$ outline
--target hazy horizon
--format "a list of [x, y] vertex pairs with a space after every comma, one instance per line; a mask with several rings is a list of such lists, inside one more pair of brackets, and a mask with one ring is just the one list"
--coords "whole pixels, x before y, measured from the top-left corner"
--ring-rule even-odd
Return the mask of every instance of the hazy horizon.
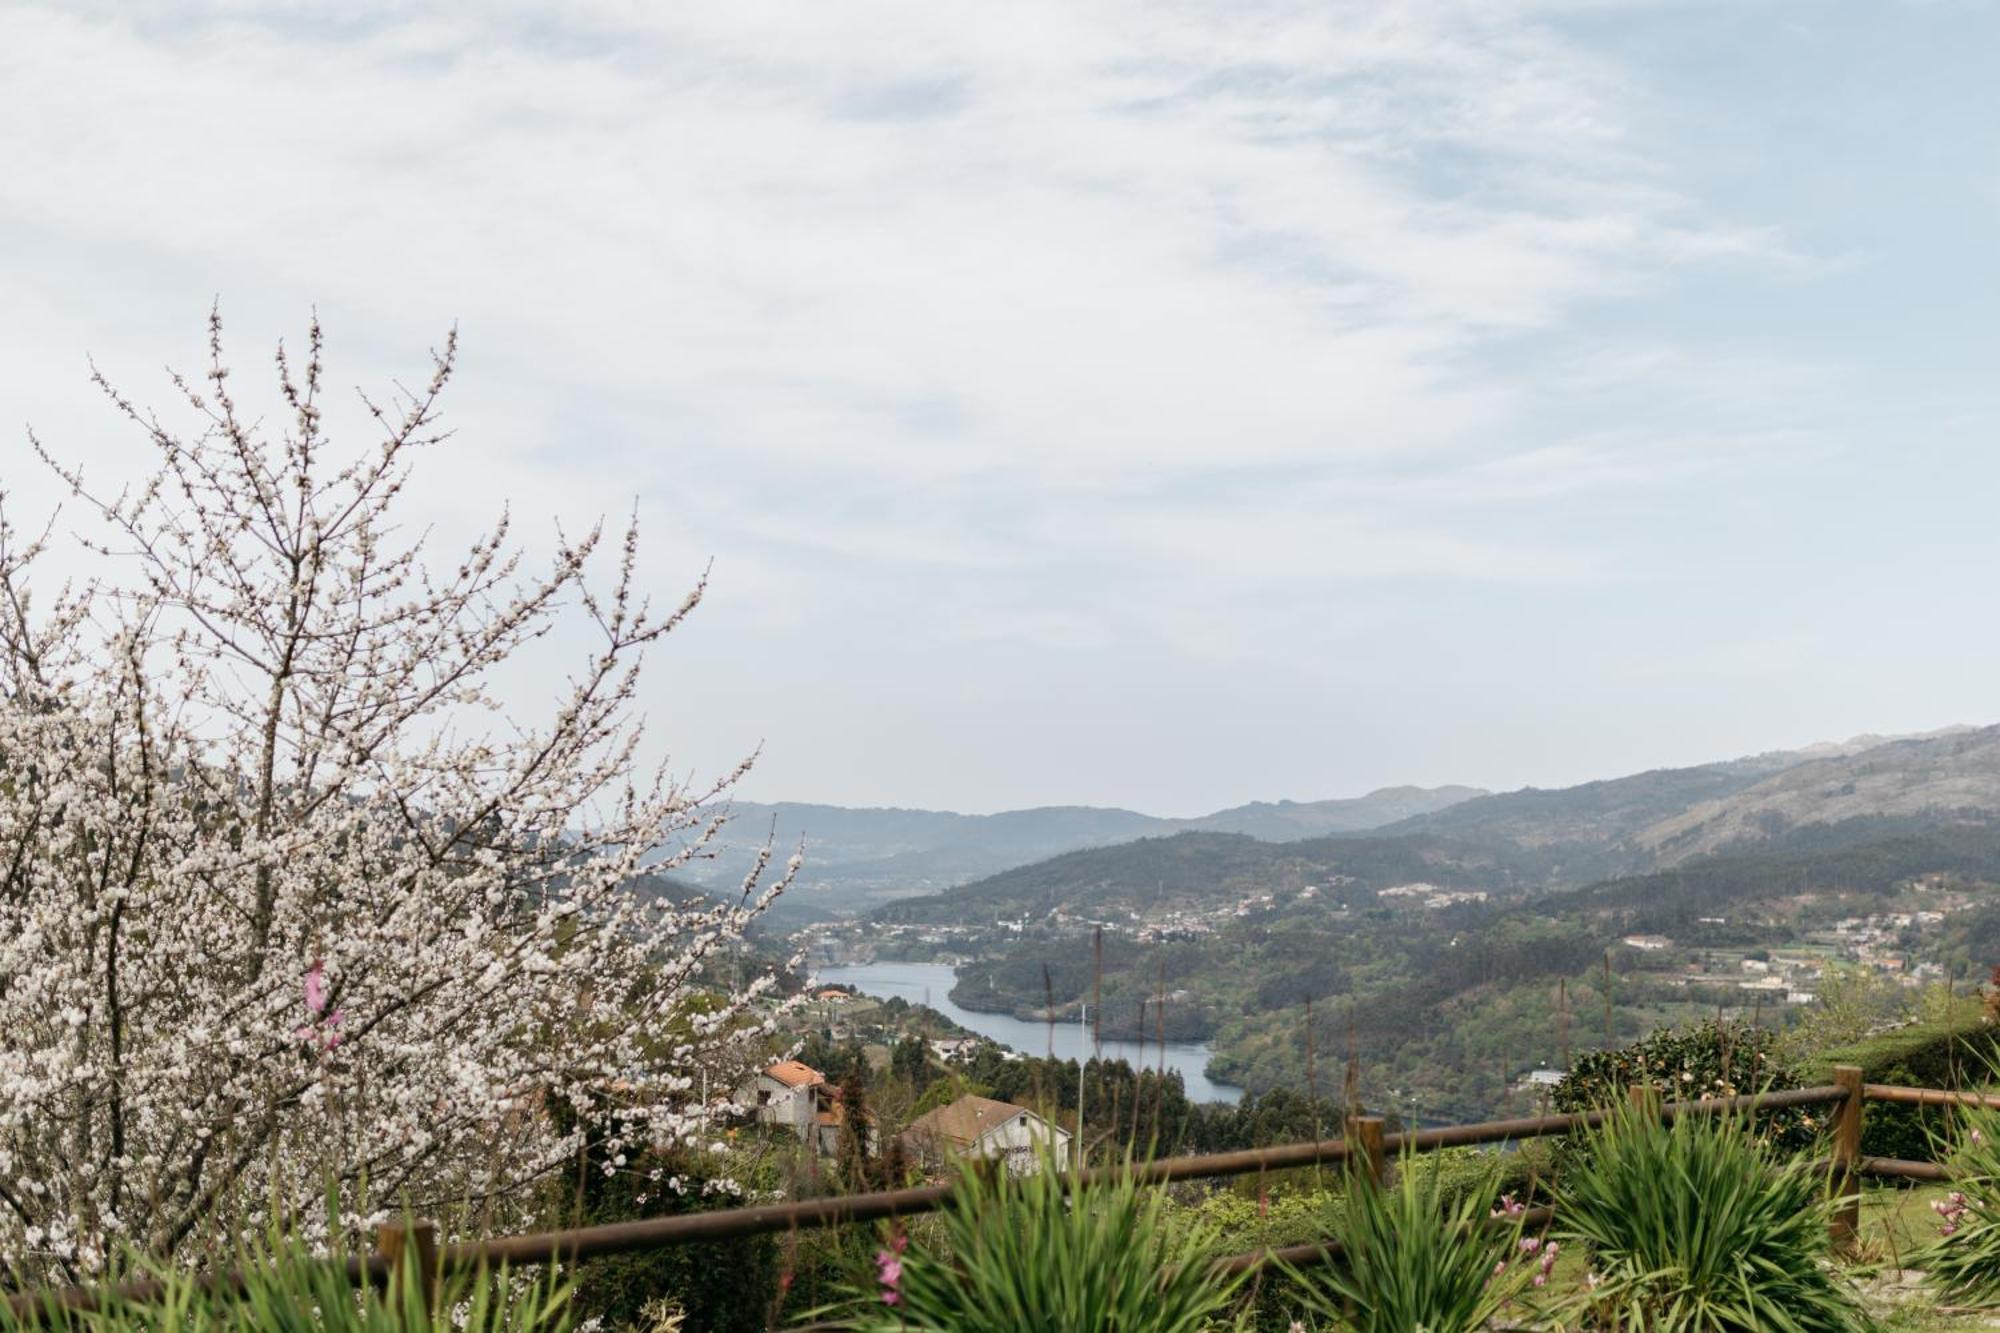
[[[1993, 717], [1988, 662], [2000, 646], [1981, 550], [1999, 483], [1995, 228], [2000, 219], [1999, 15], [1992, 4], [1610, 3], [1036, 5], [973, 12], [906, 3], [700, 7], [354, 5], [335, 17], [194, 0], [0, 6], [0, 281], [12, 315], [0, 336], [1, 484], [24, 525], [58, 497], [27, 449], [21, 423], [109, 485], [143, 462], [144, 444], [89, 386], [90, 356], [138, 403], [170, 404], [163, 364], [198, 370], [210, 302], [228, 319], [238, 396], [270, 404], [270, 349], [320, 311], [336, 388], [421, 376], [427, 349], [456, 324], [464, 358], [444, 408], [459, 437], [431, 460], [411, 499], [446, 551], [504, 504], [539, 553], [560, 521], [640, 513], [647, 583], [666, 601], [715, 561], [711, 600], [658, 656], [644, 702], [677, 771], [711, 775], [763, 744], [741, 798], [981, 811], [1080, 803], [1186, 816], [1258, 800], [1348, 797], [1388, 785], [1546, 786]], [[509, 686], [539, 702], [566, 658], [549, 643]]]

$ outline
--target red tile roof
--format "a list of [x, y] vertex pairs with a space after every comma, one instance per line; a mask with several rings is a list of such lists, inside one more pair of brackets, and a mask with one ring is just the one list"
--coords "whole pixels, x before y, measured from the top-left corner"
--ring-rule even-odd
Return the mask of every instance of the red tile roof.
[[799, 1061], [790, 1060], [776, 1063], [762, 1071], [765, 1075], [790, 1087], [809, 1087], [825, 1082], [822, 1074]]

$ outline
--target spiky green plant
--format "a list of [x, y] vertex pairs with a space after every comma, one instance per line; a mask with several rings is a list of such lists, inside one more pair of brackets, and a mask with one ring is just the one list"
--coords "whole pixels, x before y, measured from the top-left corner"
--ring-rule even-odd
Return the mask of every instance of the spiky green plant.
[[157, 1278], [160, 1291], [147, 1299], [109, 1303], [92, 1310], [65, 1309], [48, 1300], [20, 1312], [0, 1301], [0, 1330], [73, 1333], [347, 1333], [562, 1333], [570, 1327], [567, 1286], [553, 1271], [531, 1279], [502, 1268], [448, 1276], [441, 1280], [435, 1301], [427, 1301], [414, 1266], [402, 1267], [382, 1289], [353, 1281], [338, 1258], [310, 1254], [301, 1243], [263, 1242], [242, 1251], [239, 1283], [207, 1288], [193, 1274], [140, 1263], [127, 1276]]
[[1983, 1107], [1967, 1107], [1956, 1110], [1957, 1126], [1954, 1136], [1933, 1136], [1933, 1157], [1949, 1164], [1953, 1178], [1952, 1191], [1932, 1205], [1939, 1215], [1939, 1237], [1910, 1259], [1911, 1265], [1925, 1273], [1927, 1283], [1945, 1304], [1976, 1307], [2000, 1307], [2000, 1113]]
[[1359, 1333], [1466, 1333], [1483, 1327], [1537, 1276], [1545, 1273], [1540, 1240], [1522, 1237], [1518, 1212], [1490, 1208], [1499, 1191], [1500, 1163], [1493, 1159], [1480, 1186], [1446, 1195], [1439, 1172], [1416, 1170], [1406, 1157], [1394, 1184], [1379, 1187], [1362, 1179], [1347, 1191], [1328, 1237], [1340, 1250], [1323, 1264], [1302, 1270], [1285, 1265], [1312, 1312]]
[[942, 1243], [902, 1246], [899, 1238], [886, 1241], [870, 1279], [858, 1284], [842, 1320], [845, 1327], [875, 1333], [951, 1330], [955, 1333], [1017, 1333], [1021, 1330], [1104, 1330], [1108, 1333], [1195, 1333], [1224, 1318], [1243, 1279], [1217, 1275], [1210, 1264], [1214, 1235], [1203, 1228], [1181, 1229], [1171, 1226], [1163, 1189], [1137, 1184], [1128, 1175], [1073, 1191], [1046, 1155], [1038, 1171], [1020, 1176], [990, 1163], [963, 1163], [937, 1232]]
[[1829, 1223], [1833, 1207], [1824, 1176], [1802, 1160], [1777, 1161], [1738, 1117], [1683, 1115], [1664, 1125], [1656, 1114], [1620, 1105], [1610, 1109], [1602, 1126], [1585, 1134], [1585, 1151], [1556, 1189], [1556, 1234], [1583, 1249], [1592, 1267], [1589, 1288], [1575, 1299], [1589, 1316], [1615, 1327], [1644, 1328], [1651, 1333], [1751, 1333], [1840, 1333], [1872, 1327], [1851, 1289], [1832, 1268]]

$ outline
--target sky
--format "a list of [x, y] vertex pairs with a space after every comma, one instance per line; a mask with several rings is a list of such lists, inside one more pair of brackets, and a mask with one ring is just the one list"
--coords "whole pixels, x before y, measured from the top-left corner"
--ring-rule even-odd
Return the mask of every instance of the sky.
[[[1082, 802], [1184, 816], [1253, 799], [1340, 797], [1395, 783], [1549, 786], [1856, 735], [2000, 721], [1993, 509], [1999, 486], [2000, 15], [1991, 4], [1447, 0], [761, 4], [285, 4], [0, 0], [0, 479], [16, 512], [55, 503], [25, 428], [99, 479], [138, 474], [147, 450], [88, 384], [90, 357], [139, 402], [170, 402], [165, 366], [199, 368], [209, 305], [221, 304], [243, 397], [317, 310], [335, 383], [377, 389], [425, 374], [428, 352], [455, 325], [463, 356], [444, 408], [457, 437], [421, 471], [411, 517], [455, 542], [502, 507], [545, 549], [556, 524], [639, 515], [647, 585], [671, 599], [713, 562], [710, 599], [654, 659], [644, 694], [650, 735], [679, 771], [700, 777], [760, 751], [743, 797], [975, 810]], [[524, 711], [546, 707], [564, 660], [559, 642], [510, 682]]]

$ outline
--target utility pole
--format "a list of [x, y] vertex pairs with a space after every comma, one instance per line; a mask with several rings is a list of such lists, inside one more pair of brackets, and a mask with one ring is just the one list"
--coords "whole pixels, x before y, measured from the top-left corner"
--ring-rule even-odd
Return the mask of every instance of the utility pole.
[[1076, 1170], [1079, 1174], [1084, 1170], [1085, 1156], [1084, 1132], [1085, 1128], [1085, 1071], [1089, 1004], [1084, 1004], [1080, 1007], [1079, 1028], [1079, 1049], [1078, 1106], [1076, 1136]]

